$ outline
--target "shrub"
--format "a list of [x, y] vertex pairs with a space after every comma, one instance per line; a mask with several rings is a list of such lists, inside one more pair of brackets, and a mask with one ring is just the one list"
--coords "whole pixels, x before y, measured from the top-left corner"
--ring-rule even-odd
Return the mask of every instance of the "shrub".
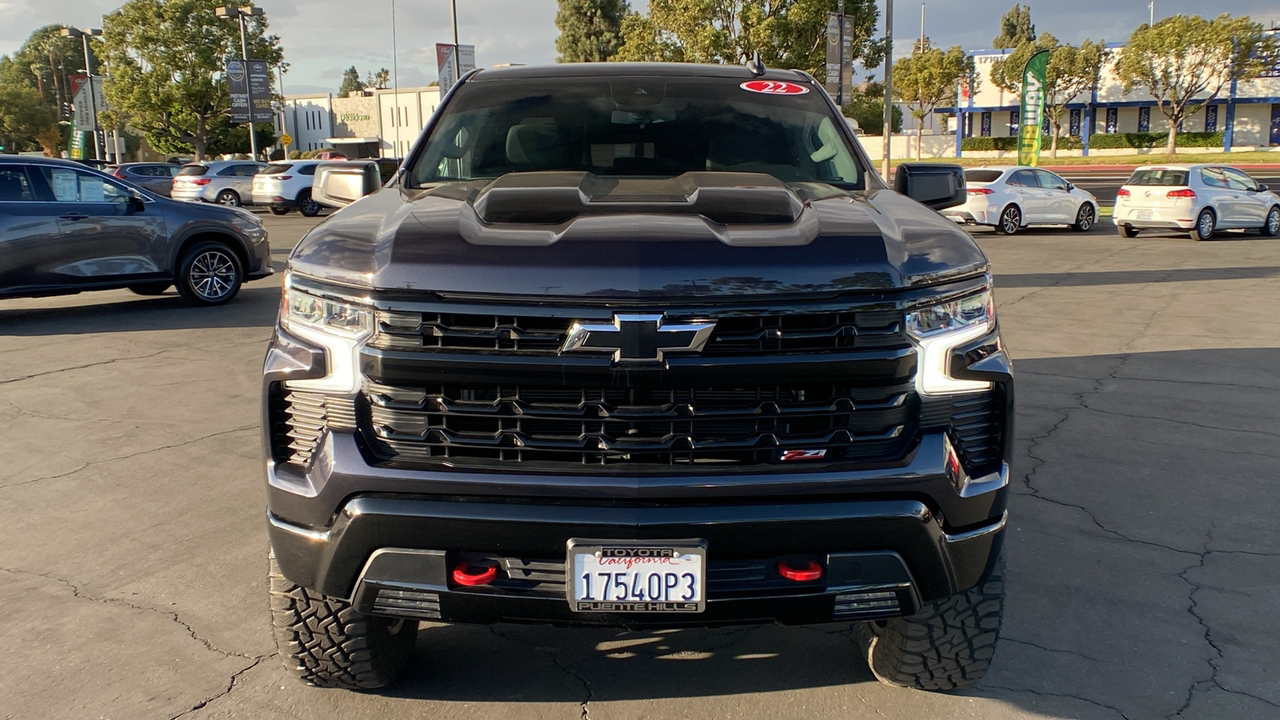
[[[1147, 132], [1145, 133], [1127, 133], [1093, 134], [1090, 138], [1090, 147], [1096, 149], [1149, 149], [1163, 147], [1167, 142], [1168, 136], [1167, 132]], [[1221, 147], [1224, 139], [1222, 132], [1183, 132], [1177, 134], [1176, 141], [1178, 147]]]
[[[1017, 151], [1017, 136], [992, 136], [990, 137], [973, 137], [965, 138], [962, 142], [962, 151], [989, 151], [993, 150], [1006, 151]], [[1079, 137], [1059, 136], [1058, 141], [1058, 149], [1079, 149], [1081, 145]], [[1048, 151], [1051, 146], [1051, 138], [1045, 135], [1041, 140], [1041, 150], [1042, 154]]]

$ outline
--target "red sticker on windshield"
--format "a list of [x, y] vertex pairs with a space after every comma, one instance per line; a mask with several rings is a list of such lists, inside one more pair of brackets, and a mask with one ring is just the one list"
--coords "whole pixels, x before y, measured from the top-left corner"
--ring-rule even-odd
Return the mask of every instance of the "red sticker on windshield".
[[748, 91], [764, 94], [787, 95], [797, 95], [809, 93], [809, 87], [789, 82], [781, 81], [753, 80], [740, 84], [741, 88]]

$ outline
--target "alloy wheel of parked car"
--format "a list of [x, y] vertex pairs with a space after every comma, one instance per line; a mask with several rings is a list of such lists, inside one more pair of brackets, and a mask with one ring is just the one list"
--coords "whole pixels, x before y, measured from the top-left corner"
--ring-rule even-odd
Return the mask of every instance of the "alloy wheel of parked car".
[[217, 195], [216, 202], [221, 205], [233, 207], [239, 207], [241, 204], [241, 200], [237, 193], [231, 190], [224, 190]]
[[1280, 207], [1272, 207], [1269, 211], [1264, 225], [1262, 229], [1263, 236], [1273, 237], [1280, 234]]
[[317, 216], [322, 207], [319, 202], [315, 201], [310, 190], [304, 190], [298, 195], [297, 202], [300, 213], [304, 216], [311, 217]]
[[1015, 234], [1021, 226], [1021, 217], [1019, 207], [1010, 204], [1001, 214], [1000, 220], [996, 228], [997, 232], [1008, 235]]
[[1094, 223], [1095, 215], [1092, 204], [1087, 203], [1082, 204], [1078, 212], [1076, 222], [1072, 225], [1072, 229], [1076, 231], [1083, 232], [1088, 231]]
[[234, 252], [224, 244], [213, 241], [200, 242], [186, 252], [179, 267], [178, 289], [181, 295], [189, 301], [199, 305], [219, 305], [230, 301], [238, 292], [243, 281], [243, 272], [240, 261]]
[[1193, 240], [1205, 240], [1212, 237], [1215, 227], [1215, 218], [1213, 212], [1208, 209], [1204, 209], [1197, 218], [1195, 227], [1191, 231], [1190, 235]]

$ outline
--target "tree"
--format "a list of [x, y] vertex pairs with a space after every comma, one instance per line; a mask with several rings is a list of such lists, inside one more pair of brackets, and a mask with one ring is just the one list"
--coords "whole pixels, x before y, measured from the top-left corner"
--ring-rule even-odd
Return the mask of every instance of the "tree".
[[365, 83], [360, 79], [360, 75], [354, 64], [344, 71], [342, 81], [338, 92], [339, 96], [344, 98], [350, 96], [354, 93], [359, 95], [365, 88]]
[[1020, 95], [1024, 69], [1032, 55], [1042, 50], [1050, 50], [1043, 93], [1046, 111], [1051, 127], [1051, 157], [1056, 157], [1058, 138], [1061, 134], [1062, 115], [1066, 105], [1078, 95], [1093, 88], [1098, 83], [1106, 57], [1105, 41], [1085, 40], [1079, 47], [1061, 43], [1050, 33], [1044, 33], [1034, 41], [1022, 43], [1009, 55], [993, 64], [990, 75], [992, 82], [1007, 92]]
[[[61, 36], [62, 25], [46, 25], [35, 30], [11, 58], [0, 59], [0, 84], [26, 86], [39, 90], [41, 101], [60, 117], [68, 117], [71, 99], [69, 76], [84, 71], [84, 57], [81, 39]], [[98, 41], [90, 41], [90, 58], [96, 73], [98, 66]]]
[[1255, 78], [1274, 64], [1277, 45], [1275, 37], [1264, 33], [1262, 25], [1244, 17], [1233, 18], [1224, 14], [1210, 20], [1195, 16], [1175, 15], [1150, 26], [1145, 24], [1135, 30], [1117, 60], [1116, 71], [1126, 93], [1136, 87], [1146, 90], [1155, 100], [1169, 124], [1166, 152], [1171, 155], [1176, 153], [1176, 136], [1178, 125], [1215, 99], [1233, 81], [1247, 81]]
[[[168, 153], [191, 151], [196, 159], [204, 159], [217, 121], [230, 115], [229, 85], [223, 70], [226, 57], [240, 57], [241, 51], [238, 23], [215, 16], [215, 8], [223, 5], [225, 0], [127, 0], [123, 6], [104, 18], [104, 46], [107, 64], [111, 71], [104, 88], [111, 110], [103, 116], [109, 126], [129, 124], [145, 133], [151, 145]], [[278, 36], [266, 34], [267, 24], [264, 16], [254, 16], [247, 21], [248, 54], [274, 68], [283, 59]]]
[[372, 82], [368, 84], [371, 85], [376, 89], [386, 89], [390, 83], [391, 77], [390, 71], [386, 68], [382, 68], [372, 75]]
[[[825, 77], [826, 13], [837, 10], [837, 0], [650, 0], [647, 15], [629, 11], [622, 24], [623, 45], [612, 59], [635, 61], [666, 61], [743, 64], [757, 52], [766, 66], [803, 69], [818, 77]], [[852, 58], [867, 68], [876, 68], [884, 55], [883, 41], [876, 37], [876, 25], [879, 14], [875, 0], [846, 0], [846, 15], [852, 18], [853, 34], [851, 46]]]
[[992, 42], [992, 47], [996, 49], [1010, 49], [1035, 40], [1036, 34], [1034, 26], [1031, 22], [1030, 7], [1016, 4], [1000, 20], [1000, 33]]
[[[884, 85], [878, 82], [867, 82], [862, 86], [853, 88], [850, 93], [850, 101], [841, 109], [844, 115], [855, 120], [860, 128], [868, 135], [883, 135], [883, 127]], [[903, 114], [900, 107], [892, 105], [892, 131], [896, 133], [901, 132]]]
[[56, 117], [51, 109], [41, 100], [40, 92], [34, 88], [18, 86], [0, 86], [0, 144], [9, 152], [17, 152], [39, 148], [39, 137], [50, 127], [56, 127]]
[[[955, 101], [960, 80], [972, 76], [974, 84], [970, 92], [976, 92], [978, 79], [974, 75], [974, 61], [958, 44], [947, 51], [935, 48], [903, 58], [895, 63], [892, 70], [893, 88], [898, 98], [914, 106], [911, 113], [921, 124], [937, 105], [945, 101]], [[920, 157], [922, 146], [922, 134], [917, 134], [917, 157]]]
[[627, 0], [559, 0], [555, 22], [561, 33], [555, 42], [559, 55], [557, 62], [601, 62], [611, 59], [623, 44], [622, 23], [628, 11]]

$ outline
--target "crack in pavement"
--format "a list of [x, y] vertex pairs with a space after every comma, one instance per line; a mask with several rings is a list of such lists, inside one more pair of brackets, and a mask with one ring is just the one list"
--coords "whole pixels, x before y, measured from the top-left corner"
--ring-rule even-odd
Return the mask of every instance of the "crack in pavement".
[[256, 423], [254, 424], [216, 432], [181, 442], [148, 449], [121, 456], [106, 458], [83, 463], [80, 467], [56, 475], [37, 478], [20, 482], [0, 485], [0, 490], [18, 487], [44, 481], [61, 478], [80, 472], [89, 467], [132, 458], [189, 445], [220, 436], [251, 430], [257, 430], [260, 426]]
[[1017, 688], [984, 683], [986, 688], [1018, 693], [1025, 693], [1042, 697], [1057, 697], [1073, 699], [1114, 712], [1123, 720], [1130, 720], [1129, 716], [1116, 707], [1080, 696], [1068, 693], [1050, 692], [1044, 692], [1027, 688]]
[[1177, 576], [1189, 586], [1187, 613], [1192, 616], [1203, 630], [1203, 637], [1211, 652], [1206, 661], [1210, 669], [1209, 677], [1193, 681], [1188, 688], [1186, 697], [1181, 707], [1176, 711], [1166, 716], [1167, 720], [1182, 716], [1190, 707], [1197, 693], [1207, 693], [1215, 688], [1226, 693], [1250, 698], [1275, 708], [1280, 708], [1280, 704], [1251, 693], [1226, 687], [1220, 677], [1220, 662], [1225, 659], [1225, 651], [1213, 637], [1213, 630], [1207, 619], [1199, 611], [1200, 605], [1196, 598], [1197, 593], [1203, 589], [1199, 583], [1194, 582], [1187, 576], [1191, 571], [1204, 568], [1209, 555], [1219, 551], [1210, 550], [1216, 523], [1211, 523], [1196, 563], [1188, 566]]
[[188, 709], [176, 715], [171, 716], [170, 720], [176, 720], [204, 708], [215, 701], [230, 694], [241, 676], [256, 667], [264, 660], [273, 655], [264, 655], [254, 658], [252, 663], [231, 675], [226, 689], [202, 700]]
[[1095, 662], [1103, 662], [1103, 660], [1077, 651], [1061, 649], [1049, 647], [1028, 641], [1016, 639], [1008, 636], [1007, 634], [1002, 634], [999, 639], [1000, 642], [1009, 642], [1027, 646], [1051, 653], [1065, 654], [1078, 657]]
[[1086, 403], [1081, 402], [1082, 408], [1096, 413], [1136, 419], [1140, 419], [1158, 421], [1204, 429], [1235, 433], [1240, 433], [1273, 437], [1280, 437], [1280, 433], [1269, 432], [1260, 430], [1251, 430], [1240, 428], [1228, 428], [1157, 416], [1133, 414], [1101, 409], [1090, 406]]
[[79, 585], [50, 573], [40, 573], [25, 569], [0, 567], [0, 571], [16, 575], [22, 575], [41, 578], [57, 582], [69, 588], [74, 598], [110, 605], [116, 605], [143, 612], [159, 614], [166, 617], [186, 630], [190, 637], [210, 651], [229, 658], [234, 657], [253, 660], [259, 660], [265, 656], [251, 656], [235, 652], [223, 650], [213, 645], [211, 641], [198, 635], [193, 627], [181, 618], [178, 613], [135, 604], [121, 598], [97, 597], [85, 594]]
[[5, 385], [39, 377], [93, 367], [111, 364], [124, 361], [153, 358], [172, 351], [172, 348], [144, 355], [124, 357], [90, 363], [53, 370], [49, 370], [0, 381], [0, 385]]
[[493, 635], [499, 638], [520, 643], [539, 651], [545, 655], [555, 667], [576, 680], [581, 684], [586, 695], [585, 699], [580, 702], [580, 720], [589, 720], [589, 704], [594, 697], [594, 692], [587, 678], [572, 668], [593, 658], [589, 657], [574, 663], [565, 664], [560, 661], [555, 652], [526, 639], [502, 633], [491, 624], [488, 628]]

